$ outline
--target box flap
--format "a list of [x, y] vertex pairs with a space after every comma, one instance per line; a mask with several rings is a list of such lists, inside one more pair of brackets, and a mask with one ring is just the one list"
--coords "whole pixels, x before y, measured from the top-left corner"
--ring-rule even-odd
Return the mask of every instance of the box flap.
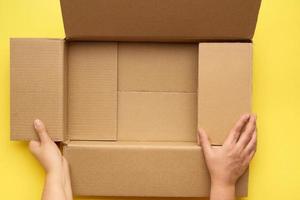
[[66, 137], [66, 75], [65, 42], [64, 40], [46, 39], [11, 39], [10, 43], [11, 81], [11, 140], [27, 140], [36, 139], [36, 135], [33, 128], [33, 122], [37, 117], [47, 124], [48, 133], [54, 141], [63, 141]]
[[181, 0], [91, 0], [87, 1], [83, 0], [61, 0], [61, 5], [65, 31], [67, 39], [78, 40], [102, 40], [125, 41], [188, 41], [211, 40], [245, 40], [252, 39], [255, 29], [259, 9], [261, 0]]
[[[194, 143], [190, 142], [101, 142], [91, 141], [87, 142], [83, 141], [74, 141], [63, 147], [63, 153], [70, 165], [72, 188], [75, 195], [87, 196], [136, 196], [179, 197], [203, 197], [209, 195], [209, 176], [200, 147]], [[240, 179], [237, 184], [237, 196], [247, 196], [248, 171]]]
[[222, 145], [229, 132], [235, 123], [242, 114], [251, 112], [252, 80], [252, 43], [199, 43], [199, 58], [198, 81], [198, 126], [206, 130], [213, 144]]

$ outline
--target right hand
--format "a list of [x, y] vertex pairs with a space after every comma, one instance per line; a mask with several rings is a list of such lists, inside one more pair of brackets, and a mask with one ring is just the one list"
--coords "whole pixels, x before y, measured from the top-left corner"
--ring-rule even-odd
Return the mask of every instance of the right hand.
[[213, 184], [220, 185], [223, 187], [231, 186], [234, 187], [236, 182], [241, 175], [245, 172], [256, 151], [257, 136], [256, 133], [256, 118], [254, 115], [246, 114], [240, 118], [230, 132], [222, 147], [213, 148], [210, 143], [208, 137], [206, 133], [203, 129], [200, 129], [198, 135], [198, 143], [200, 143], [202, 147], [207, 166], [210, 173], [212, 186]]

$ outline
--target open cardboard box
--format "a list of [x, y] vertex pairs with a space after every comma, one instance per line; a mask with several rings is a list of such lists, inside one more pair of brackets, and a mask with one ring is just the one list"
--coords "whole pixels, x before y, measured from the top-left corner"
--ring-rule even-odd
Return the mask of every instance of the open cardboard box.
[[[149, 196], [196, 197], [209, 195], [209, 177], [200, 147], [196, 144], [196, 136], [197, 126], [206, 129], [215, 148], [219, 148], [234, 123], [242, 113], [251, 112], [251, 88], [252, 46], [251, 39], [254, 33], [260, 0], [234, 0], [228, 1], [206, 0], [161, 0], [61, 0], [62, 11], [67, 39], [11, 39], [11, 140], [28, 140], [36, 138], [32, 125], [34, 118], [40, 118], [45, 122], [52, 139], [63, 143], [63, 153], [70, 163], [72, 184], [75, 195], [102, 196]], [[247, 196], [248, 170], [237, 183], [237, 196]]]

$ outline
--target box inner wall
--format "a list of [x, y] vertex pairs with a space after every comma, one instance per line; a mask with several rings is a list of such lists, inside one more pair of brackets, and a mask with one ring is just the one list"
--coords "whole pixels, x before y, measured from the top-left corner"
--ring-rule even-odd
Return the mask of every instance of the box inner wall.
[[198, 44], [156, 43], [75, 42], [68, 42], [68, 131], [70, 140], [103, 140], [158, 141], [194, 141], [197, 127], [197, 90], [198, 56]]

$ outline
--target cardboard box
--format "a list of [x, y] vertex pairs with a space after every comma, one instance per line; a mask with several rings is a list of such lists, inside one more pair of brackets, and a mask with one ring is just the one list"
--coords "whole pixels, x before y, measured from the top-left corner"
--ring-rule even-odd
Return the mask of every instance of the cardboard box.
[[[66, 39], [11, 39], [11, 140], [28, 140], [36, 138], [32, 125], [34, 119], [39, 118], [45, 122], [52, 140], [63, 142], [63, 153], [70, 163], [72, 183], [75, 195], [100, 196], [141, 196], [200, 197], [209, 195], [209, 177], [200, 147], [196, 143], [197, 126], [206, 129], [215, 148], [222, 144], [231, 127], [243, 112], [251, 112], [251, 99], [252, 37], [254, 32], [260, 0], [245, 1], [235, 0], [229, 2], [188, 0], [188, 2], [180, 0], [167, 1], [149, 0], [92, 0], [84, 3], [80, 0], [61, 0], [66, 35]], [[247, 196], [248, 170], [237, 183], [237, 196]]]

